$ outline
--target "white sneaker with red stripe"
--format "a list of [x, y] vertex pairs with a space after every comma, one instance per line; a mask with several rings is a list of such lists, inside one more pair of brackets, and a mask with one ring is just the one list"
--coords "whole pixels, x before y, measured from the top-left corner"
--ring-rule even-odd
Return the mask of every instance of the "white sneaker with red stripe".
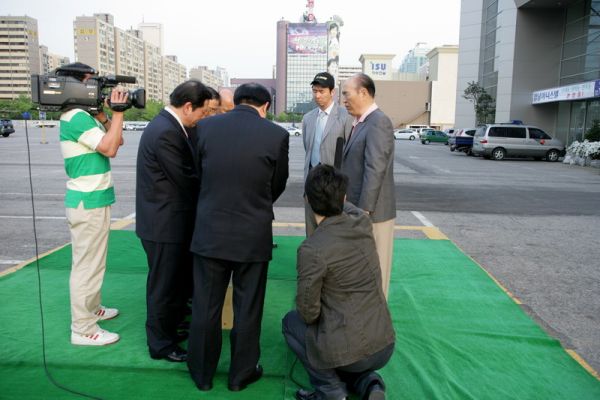
[[93, 334], [88, 335], [84, 335], [72, 332], [71, 335], [71, 343], [75, 345], [98, 346], [108, 345], [119, 341], [120, 337], [118, 334], [109, 332], [100, 328], [98, 331]]
[[101, 305], [99, 309], [95, 313], [95, 315], [99, 317], [99, 320], [109, 320], [119, 315], [119, 310], [114, 308], [108, 308]]

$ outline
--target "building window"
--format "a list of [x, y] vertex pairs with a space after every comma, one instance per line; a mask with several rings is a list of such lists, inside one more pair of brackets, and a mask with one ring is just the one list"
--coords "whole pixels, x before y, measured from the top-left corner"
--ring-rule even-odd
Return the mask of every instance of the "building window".
[[567, 8], [565, 29], [562, 50], [560, 77], [560, 85], [567, 85], [591, 80], [600, 79], [600, 0], [579, 0]]

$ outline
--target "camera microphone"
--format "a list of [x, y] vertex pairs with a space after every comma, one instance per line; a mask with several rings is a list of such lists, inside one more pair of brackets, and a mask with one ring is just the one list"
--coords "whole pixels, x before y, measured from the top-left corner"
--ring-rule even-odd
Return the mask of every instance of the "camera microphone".
[[114, 80], [120, 83], [133, 84], [137, 83], [136, 82], [136, 78], [132, 76], [118, 75], [114, 75]]

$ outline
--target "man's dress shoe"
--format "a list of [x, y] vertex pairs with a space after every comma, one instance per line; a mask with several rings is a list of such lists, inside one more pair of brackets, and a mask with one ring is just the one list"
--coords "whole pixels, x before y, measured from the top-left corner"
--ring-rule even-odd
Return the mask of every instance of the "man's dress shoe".
[[295, 396], [297, 400], [321, 400], [321, 398], [316, 391], [310, 391], [303, 389], [299, 389], [298, 391], [297, 389]]
[[374, 384], [369, 387], [369, 388], [365, 397], [366, 399], [371, 400], [384, 400], [385, 398], [385, 392], [383, 387], [379, 384]]
[[200, 384], [196, 383], [196, 386], [199, 390], [204, 391], [210, 391], [213, 387], [212, 383]]
[[240, 391], [245, 389], [248, 385], [257, 381], [261, 378], [263, 374], [263, 369], [261, 365], [257, 365], [255, 369], [250, 376], [245, 379], [238, 384], [228, 383], [228, 389], [235, 392]]
[[150, 353], [151, 359], [164, 359], [171, 362], [183, 362], [187, 361], [187, 351], [179, 347], [175, 347], [169, 353], [165, 354], [156, 354]]

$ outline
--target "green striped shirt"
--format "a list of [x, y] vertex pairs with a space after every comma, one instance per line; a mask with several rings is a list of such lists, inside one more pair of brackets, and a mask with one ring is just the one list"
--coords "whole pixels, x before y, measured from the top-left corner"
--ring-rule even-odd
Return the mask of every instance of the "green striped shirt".
[[77, 208], [82, 201], [85, 209], [99, 208], [115, 203], [115, 196], [109, 159], [95, 150], [105, 133], [101, 124], [87, 112], [80, 109], [74, 109], [61, 114], [60, 127], [60, 135], [61, 149], [65, 164], [66, 173], [68, 177], [65, 204], [66, 208]]

